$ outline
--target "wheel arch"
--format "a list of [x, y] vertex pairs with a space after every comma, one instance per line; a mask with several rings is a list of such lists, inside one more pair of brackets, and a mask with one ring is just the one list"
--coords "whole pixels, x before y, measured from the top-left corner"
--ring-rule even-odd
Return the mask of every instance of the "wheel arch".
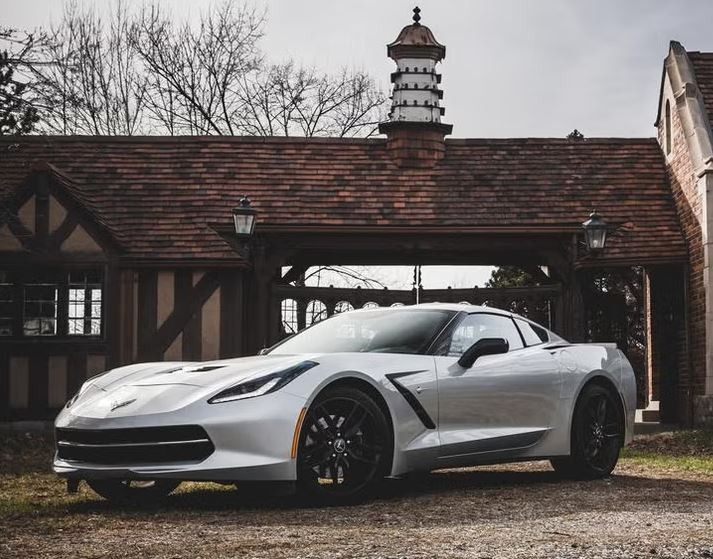
[[576, 408], [579, 403], [583, 393], [588, 386], [595, 385], [599, 386], [609, 391], [615, 395], [624, 429], [626, 429], [626, 410], [622, 396], [614, 381], [603, 372], [599, 371], [592, 374], [585, 380], [579, 388], [574, 403], [571, 408], [569, 424], [570, 440], [571, 441], [572, 424], [574, 420], [574, 415]]
[[395, 453], [395, 440], [396, 436], [394, 426], [394, 420], [391, 411], [385, 398], [374, 384], [360, 377], [348, 375], [339, 377], [331, 380], [319, 388], [314, 394], [309, 402], [309, 406], [325, 391], [337, 387], [348, 387], [355, 388], [362, 391], [374, 400], [386, 418], [391, 433], [390, 463], [389, 472], [392, 472]]

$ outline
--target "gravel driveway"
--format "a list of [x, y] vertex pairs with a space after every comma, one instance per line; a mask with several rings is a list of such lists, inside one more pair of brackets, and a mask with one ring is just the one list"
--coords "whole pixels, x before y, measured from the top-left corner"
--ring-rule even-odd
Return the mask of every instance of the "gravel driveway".
[[438, 472], [417, 481], [390, 481], [378, 499], [356, 507], [308, 508], [280, 499], [258, 502], [239, 498], [239, 493], [214, 486], [189, 485], [158, 508], [138, 510], [113, 508], [84, 490], [78, 496], [63, 496], [61, 483], [45, 472], [0, 477], [0, 493], [12, 488], [13, 480], [34, 489], [14, 510], [0, 510], [0, 557], [131, 557], [216, 559], [225, 557], [294, 558], [321, 557], [387, 557], [391, 558], [472, 557], [514, 558], [623, 557], [713, 557], [713, 476], [641, 465], [625, 459], [610, 479], [588, 482], [561, 481], [545, 463], [524, 464]]

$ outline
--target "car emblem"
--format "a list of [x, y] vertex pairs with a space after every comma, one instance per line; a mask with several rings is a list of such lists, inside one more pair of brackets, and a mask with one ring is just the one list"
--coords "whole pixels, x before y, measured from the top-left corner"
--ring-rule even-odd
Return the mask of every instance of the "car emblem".
[[346, 444], [345, 440], [341, 438], [337, 438], [334, 442], [333, 444], [335, 452], [342, 453], [346, 450]]
[[122, 402], [118, 402], [116, 401], [112, 402], [110, 407], [110, 411], [114, 411], [117, 409], [127, 406], [136, 401], [136, 398], [128, 400]]

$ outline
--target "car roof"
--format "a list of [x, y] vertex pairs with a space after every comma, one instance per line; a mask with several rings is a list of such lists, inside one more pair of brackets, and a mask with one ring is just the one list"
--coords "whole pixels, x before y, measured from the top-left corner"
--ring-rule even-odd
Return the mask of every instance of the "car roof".
[[395, 307], [376, 307], [365, 309], [358, 309], [350, 312], [359, 312], [382, 311], [387, 309], [396, 311], [403, 310], [429, 309], [438, 310], [443, 310], [457, 312], [473, 313], [482, 312], [516, 318], [526, 321], [546, 330], [550, 336], [550, 341], [566, 341], [560, 335], [539, 323], [515, 313], [494, 307], [479, 305], [474, 305], [465, 302], [461, 303], [444, 303], [434, 302], [414, 305], [399, 305]]
[[393, 307], [374, 307], [366, 309], [355, 309], [358, 311], [372, 311], [389, 309], [398, 310], [428, 309], [437, 310], [444, 310], [460, 312], [485, 312], [504, 315], [505, 316], [519, 316], [507, 311], [493, 307], [478, 305], [474, 305], [467, 303], [446, 303], [435, 302], [431, 303], [423, 303], [415, 305], [400, 305]]

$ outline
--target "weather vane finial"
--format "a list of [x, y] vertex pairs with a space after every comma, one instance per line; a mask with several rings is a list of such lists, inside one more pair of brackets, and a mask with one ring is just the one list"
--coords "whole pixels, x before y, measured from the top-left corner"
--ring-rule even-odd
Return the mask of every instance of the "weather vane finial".
[[417, 5], [413, 10], [414, 13], [413, 18], [413, 19], [416, 24], [419, 24], [419, 22], [421, 18], [420, 14], [419, 16], [421, 10], [420, 9]]

